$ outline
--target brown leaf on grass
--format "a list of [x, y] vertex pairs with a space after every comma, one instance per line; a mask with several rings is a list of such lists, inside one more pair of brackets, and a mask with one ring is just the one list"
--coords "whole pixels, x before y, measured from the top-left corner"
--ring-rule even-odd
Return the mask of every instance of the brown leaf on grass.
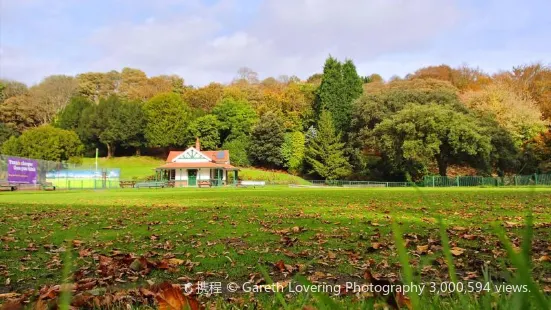
[[174, 286], [168, 282], [163, 282], [159, 287], [160, 291], [154, 296], [158, 304], [158, 308], [161, 310], [176, 310], [187, 309], [194, 310], [201, 309], [199, 302], [195, 299], [191, 297], [183, 295], [181, 288], [178, 286]]
[[79, 257], [87, 257], [91, 255], [92, 251], [93, 250], [86, 248], [88, 249], [83, 249], [79, 250]]
[[467, 229], [467, 228], [460, 226], [454, 226], [450, 229], [457, 231], [466, 231]]
[[412, 309], [412, 307], [410, 299], [402, 293], [400, 292], [396, 293], [395, 299], [399, 310], [400, 309], [404, 307], [404, 306], [408, 308], [410, 310]]
[[423, 254], [427, 254], [429, 249], [429, 245], [419, 245], [417, 246], [417, 250], [416, 252], [421, 255]]
[[537, 259], [537, 261], [542, 262], [551, 262], [551, 257], [548, 255], [545, 255], [541, 256], [541, 257]]
[[467, 240], [474, 240], [478, 237], [475, 235], [468, 234], [464, 234], [460, 237]]
[[459, 256], [463, 254], [465, 250], [465, 249], [458, 247], [452, 247], [450, 251], [452, 255], [457, 256]]
[[370, 247], [366, 250], [369, 252], [373, 252], [379, 249], [380, 247], [381, 249], [381, 244], [378, 242], [372, 242]]
[[171, 258], [167, 260], [170, 265], [179, 266], [185, 263], [185, 260], [175, 258]]
[[80, 247], [84, 242], [80, 240], [73, 240], [72, 243], [74, 247]]
[[276, 262], [274, 265], [275, 268], [281, 272], [284, 272], [285, 270], [285, 264], [283, 260], [279, 260], [281, 261]]

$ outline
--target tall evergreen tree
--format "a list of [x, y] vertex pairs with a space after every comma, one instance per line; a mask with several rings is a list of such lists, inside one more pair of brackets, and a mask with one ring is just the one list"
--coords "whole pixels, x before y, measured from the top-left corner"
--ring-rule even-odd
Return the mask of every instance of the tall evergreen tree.
[[345, 143], [341, 142], [341, 134], [336, 132], [333, 123], [333, 118], [330, 112], [326, 111], [322, 111], [318, 123], [318, 127], [313, 138], [309, 139], [306, 150], [305, 158], [312, 167], [311, 173], [315, 173], [324, 178], [329, 180], [342, 178], [348, 176], [351, 172], [351, 167], [344, 153], [344, 147]]
[[315, 109], [318, 119], [324, 109], [333, 112], [342, 104], [343, 96], [343, 85], [342, 64], [337, 59], [330, 56], [325, 63], [322, 78], [322, 80], [317, 93], [317, 100]]
[[336, 130], [344, 133], [348, 130], [351, 118], [352, 102], [361, 96], [363, 90], [362, 86], [363, 82], [357, 72], [354, 63], [350, 60], [346, 60], [343, 65], [337, 60], [330, 56], [326, 61], [321, 84], [319, 88], [317, 101], [316, 112], [320, 115], [322, 110], [326, 109], [332, 114], [335, 128]]
[[351, 59], [347, 59], [342, 67], [343, 81], [343, 99], [342, 104], [339, 108], [339, 113], [334, 116], [336, 123], [336, 127], [344, 133], [348, 130], [350, 124], [353, 102], [361, 96], [363, 91], [363, 83], [362, 79], [358, 74], [355, 66]]

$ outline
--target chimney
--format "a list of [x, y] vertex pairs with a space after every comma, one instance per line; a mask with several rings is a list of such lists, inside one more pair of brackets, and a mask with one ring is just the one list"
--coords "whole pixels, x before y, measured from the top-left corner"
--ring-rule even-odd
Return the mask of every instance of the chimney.
[[195, 148], [197, 151], [200, 151], [200, 141], [198, 137], [196, 137]]

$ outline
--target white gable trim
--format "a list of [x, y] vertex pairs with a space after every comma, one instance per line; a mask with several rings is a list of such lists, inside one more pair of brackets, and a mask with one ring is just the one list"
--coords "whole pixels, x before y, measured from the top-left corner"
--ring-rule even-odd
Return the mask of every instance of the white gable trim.
[[193, 147], [189, 147], [189, 148], [177, 156], [171, 162], [188, 163], [209, 162], [213, 161], [207, 156]]

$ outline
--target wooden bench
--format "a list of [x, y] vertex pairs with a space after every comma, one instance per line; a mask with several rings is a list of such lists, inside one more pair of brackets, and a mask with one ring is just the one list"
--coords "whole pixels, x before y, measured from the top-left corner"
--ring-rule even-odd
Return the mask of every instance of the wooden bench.
[[136, 183], [135, 181], [120, 181], [119, 184], [120, 182], [120, 187], [123, 188], [129, 187], [134, 188], [134, 187]]
[[212, 185], [210, 181], [208, 180], [204, 180], [202, 181], [198, 181], [198, 186], [199, 188], [204, 187], [211, 187]]
[[47, 191], [55, 191], [57, 187], [50, 182], [45, 182], [40, 184], [41, 189]]
[[168, 186], [167, 182], [153, 181], [151, 182], [139, 182], [134, 185], [134, 188], [164, 188]]
[[18, 189], [18, 188], [17, 184], [12, 184], [6, 181], [0, 181], [0, 188], [1, 190], [5, 190], [14, 191]]

